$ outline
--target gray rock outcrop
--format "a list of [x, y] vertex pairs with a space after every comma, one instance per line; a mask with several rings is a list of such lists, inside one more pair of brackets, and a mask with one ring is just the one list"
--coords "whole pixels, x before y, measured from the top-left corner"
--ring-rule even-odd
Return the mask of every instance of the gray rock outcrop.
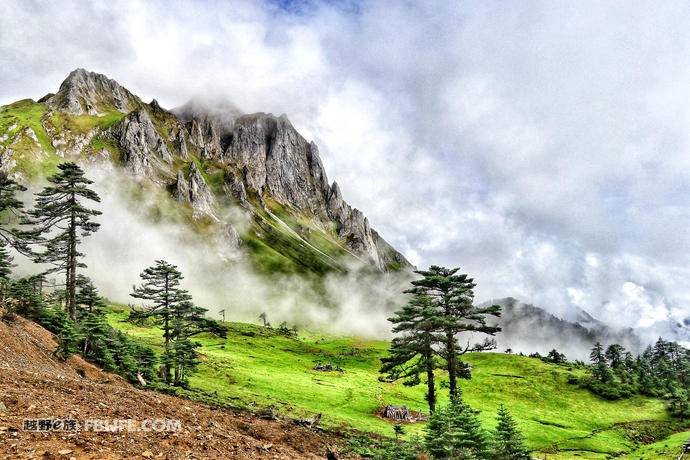
[[335, 221], [338, 234], [354, 254], [383, 270], [393, 261], [400, 267], [411, 267], [408, 262], [377, 234], [373, 232], [367, 219], [362, 212], [348, 205], [343, 198], [337, 183], [330, 186], [316, 144], [308, 142], [299, 134], [285, 116], [276, 117], [269, 114], [260, 113], [238, 117], [235, 122], [229, 144], [223, 157], [228, 162], [241, 170], [245, 191], [233, 183], [232, 193], [236, 197], [245, 196], [250, 190], [260, 196], [267, 192], [278, 202], [286, 206], [309, 212], [326, 225]]
[[142, 109], [131, 113], [112, 129], [112, 134], [122, 153], [125, 167], [137, 176], [148, 176], [153, 177], [155, 172], [172, 162], [172, 157], [166, 143], [157, 131], [146, 110]]
[[177, 201], [184, 203], [190, 203], [196, 215], [204, 214], [215, 218], [213, 208], [215, 203], [215, 199], [212, 191], [205, 181], [196, 163], [192, 162], [190, 167], [189, 180], [186, 179], [182, 171], [178, 171], [177, 174], [173, 194]]
[[213, 212], [214, 197], [212, 191], [206, 183], [196, 163], [192, 161], [190, 172], [190, 180], [189, 185], [190, 201], [195, 211], [212, 216]]
[[[277, 116], [264, 113], [242, 114], [232, 104], [193, 101], [178, 109], [166, 111], [155, 99], [148, 105], [114, 81], [102, 75], [78, 69], [69, 74], [55, 95], [47, 95], [44, 99], [50, 110], [76, 115], [88, 114], [95, 115], [117, 110], [128, 114], [103, 134], [119, 149], [123, 166], [135, 176], [148, 178], [166, 187], [178, 201], [188, 203], [193, 207], [195, 215], [214, 215], [223, 208], [216, 201], [218, 197], [205, 181], [203, 168], [212, 168], [214, 174], [223, 174], [222, 194], [232, 198], [243, 207], [250, 210], [255, 206], [265, 206], [264, 197], [268, 197], [290, 210], [313, 216], [312, 221], [328, 232], [334, 226], [338, 236], [352, 254], [381, 270], [410, 267], [406, 259], [374, 231], [363, 213], [345, 202], [337, 182], [330, 185], [317, 146], [300, 135], [285, 115]], [[91, 141], [96, 130], [83, 134], [68, 133], [69, 141], [64, 142], [59, 133], [47, 132], [60, 154], [79, 154]], [[189, 172], [186, 176], [180, 169], [180, 160], [189, 165]], [[234, 247], [239, 237], [230, 235], [234, 241], [230, 246]], [[11, 163], [3, 159], [2, 168]]]
[[125, 113], [143, 107], [142, 101], [115, 81], [103, 75], [81, 69], [76, 69], [63, 81], [58, 92], [47, 99], [47, 104], [49, 108], [74, 115], [98, 115], [109, 111], [116, 110]]

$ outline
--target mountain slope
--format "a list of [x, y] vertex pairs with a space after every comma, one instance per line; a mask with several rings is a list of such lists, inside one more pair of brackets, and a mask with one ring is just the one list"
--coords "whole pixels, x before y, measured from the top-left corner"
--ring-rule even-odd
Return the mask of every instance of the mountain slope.
[[[312, 331], [299, 331], [298, 336], [286, 336], [278, 330], [245, 323], [226, 323], [230, 329], [227, 338], [200, 337], [202, 361], [197, 373], [191, 377], [189, 396], [203, 400], [219, 401], [246, 408], [275, 406], [279, 413], [292, 417], [303, 417], [322, 412], [321, 425], [336, 429], [346, 427], [391, 436], [393, 423], [377, 416], [378, 411], [387, 404], [400, 405], [426, 413], [425, 384], [409, 387], [400, 382], [392, 383], [379, 381], [380, 359], [387, 354], [388, 342], [330, 335]], [[481, 418], [486, 429], [495, 428], [495, 414], [500, 403], [510, 408], [531, 447], [553, 459], [601, 459], [633, 450], [638, 432], [669, 433], [683, 428], [669, 418], [664, 401], [640, 396], [618, 401], [607, 401], [568, 381], [586, 375], [584, 368], [552, 365], [535, 358], [497, 353], [468, 353], [462, 358], [473, 366], [472, 379], [460, 381], [464, 400], [482, 411]], [[128, 311], [119, 308], [109, 315], [110, 324], [160, 351], [161, 329], [135, 325], [123, 321]], [[318, 362], [341, 368], [343, 372], [314, 369]], [[409, 434], [421, 432], [423, 423], [404, 426]], [[439, 384], [440, 401], [447, 400], [447, 385]], [[447, 381], [447, 376], [439, 372], [439, 382]]]
[[[117, 376], [102, 371], [74, 356], [66, 364], [54, 358], [52, 352], [56, 345], [52, 334], [34, 323], [18, 318], [11, 323], [0, 321], [0, 399], [7, 409], [0, 411], [0, 458], [100, 458], [117, 459], [146, 458], [218, 458], [254, 459], [265, 458], [298, 459], [323, 459], [330, 447], [343, 442], [336, 437], [297, 426], [289, 421], [271, 421], [158, 393], [135, 388]], [[145, 432], [105, 432], [83, 431], [76, 433], [55, 432], [47, 434], [22, 431], [24, 419], [74, 419], [82, 423], [91, 419], [115, 420], [132, 419], [139, 423], [148, 419], [180, 420], [181, 430], [169, 433]]]
[[[134, 179], [162, 188], [183, 207], [190, 210], [192, 225], [201, 226], [233, 248], [240, 246], [263, 271], [312, 272], [346, 271], [351, 261], [358, 261], [380, 271], [410, 269], [410, 264], [371, 228], [367, 218], [344, 200], [336, 182], [329, 183], [316, 146], [303, 138], [286, 117], [262, 113], [242, 114], [236, 108], [207, 109], [193, 102], [173, 112], [164, 109], [154, 100], [148, 105], [112, 79], [78, 68], [68, 76], [57, 93], [47, 95], [38, 102], [26, 100], [0, 108], [0, 170], [29, 182], [48, 173], [62, 158], [89, 162], [108, 161], [120, 166]], [[229, 208], [240, 207], [250, 216], [251, 230], [238, 231], [226, 217]]]

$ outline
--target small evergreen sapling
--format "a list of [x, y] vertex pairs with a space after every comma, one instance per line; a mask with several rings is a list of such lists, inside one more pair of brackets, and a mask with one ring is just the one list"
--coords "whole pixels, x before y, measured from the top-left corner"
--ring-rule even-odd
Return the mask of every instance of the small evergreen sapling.
[[436, 410], [430, 417], [426, 429], [426, 443], [427, 449], [434, 460], [489, 460], [493, 458], [489, 434], [483, 429], [477, 412], [458, 397], [452, 399], [446, 407]]
[[497, 420], [497, 427], [494, 436], [494, 456], [495, 460], [529, 460], [531, 457], [531, 452], [524, 444], [524, 437], [519, 430], [516, 421], [502, 404], [498, 409]]

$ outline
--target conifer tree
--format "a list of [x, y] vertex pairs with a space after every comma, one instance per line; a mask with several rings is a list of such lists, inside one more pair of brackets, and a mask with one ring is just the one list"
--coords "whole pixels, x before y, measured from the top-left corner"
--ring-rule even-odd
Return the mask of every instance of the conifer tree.
[[4, 222], [8, 222], [13, 219], [21, 218], [23, 211], [23, 203], [17, 199], [16, 194], [27, 189], [9, 178], [4, 174], [0, 173], [0, 219], [3, 219], [3, 223], [0, 227], [0, 302], [4, 303], [8, 288], [11, 271], [14, 266], [12, 257], [8, 248], [11, 246], [23, 253], [27, 252], [25, 241], [21, 232], [13, 228], [8, 228]]
[[486, 325], [486, 316], [500, 316], [500, 306], [477, 307], [473, 305], [475, 282], [465, 274], [458, 274], [459, 268], [450, 269], [432, 265], [428, 270], [414, 272], [422, 276], [422, 279], [412, 281], [414, 287], [405, 292], [415, 295], [425, 295], [434, 303], [436, 320], [442, 323], [443, 342], [444, 350], [442, 355], [446, 362], [446, 366], [449, 376], [449, 384], [451, 399], [458, 396], [457, 377], [469, 377], [468, 367], [458, 359], [461, 355], [473, 351], [482, 351], [495, 348], [495, 341], [490, 339], [472, 345], [468, 342], [464, 348], [458, 343], [459, 335], [465, 332], [474, 332], [492, 335], [500, 331], [500, 327]]
[[151, 305], [145, 306], [143, 310], [131, 310], [130, 320], [140, 320], [152, 317], [163, 330], [164, 348], [162, 363], [164, 367], [165, 379], [167, 383], [171, 383], [171, 371], [174, 364], [173, 339], [173, 310], [179, 303], [191, 300], [191, 296], [184, 290], [179, 287], [183, 276], [175, 266], [163, 260], [156, 260], [155, 265], [145, 269], [140, 275], [143, 282], [142, 286], [135, 287], [130, 295], [138, 299], [152, 301]]
[[36, 287], [40, 276], [32, 276], [12, 281], [7, 290], [7, 296], [6, 303], [10, 312], [20, 314], [25, 317], [32, 319], [37, 319], [41, 314], [43, 309], [44, 303], [42, 296]]
[[[0, 217], [9, 220], [12, 218], [22, 219], [24, 205], [16, 196], [18, 192], [26, 191], [25, 187], [17, 183], [12, 179], [8, 178], [5, 174], [0, 173]], [[18, 238], [20, 232], [14, 228], [10, 229], [0, 225], [0, 240], [6, 244], [14, 246], [20, 242]], [[12, 213], [12, 216], [7, 215]]]
[[72, 355], [79, 353], [79, 343], [81, 338], [74, 322], [70, 320], [67, 316], [62, 316], [57, 332], [58, 345], [54, 351], [53, 354], [65, 361]]
[[15, 266], [13, 263], [13, 258], [10, 254], [7, 248], [7, 243], [0, 241], [0, 281], [2, 282], [3, 286], [7, 284], [12, 271], [11, 269]]
[[115, 360], [112, 354], [112, 327], [108, 324], [105, 309], [105, 302], [94, 285], [91, 279], [83, 275], [77, 275], [77, 289], [75, 300], [78, 307], [79, 329], [83, 342], [81, 349], [81, 355], [110, 371], [116, 370]]
[[77, 277], [76, 284], [77, 290], [75, 296], [76, 305], [86, 314], [98, 311], [106, 306], [103, 297], [99, 294], [98, 290], [94, 285], [92, 281], [89, 277], [80, 274]]
[[625, 348], [618, 344], [613, 344], [608, 346], [604, 354], [605, 358], [607, 359], [610, 366], [613, 370], [619, 370], [624, 363], [625, 355]]
[[[179, 286], [183, 276], [176, 266], [162, 260], [156, 260], [155, 265], [145, 269], [140, 276], [143, 281], [142, 285], [134, 288], [130, 296], [152, 302], [139, 310], [131, 310], [129, 319], [135, 321], [151, 318], [163, 329], [164, 349], [162, 360], [166, 383], [182, 384], [187, 374], [196, 364], [195, 344], [188, 339], [205, 331], [224, 337], [227, 330], [226, 327], [204, 317], [206, 310], [193, 304], [191, 295]], [[170, 373], [175, 370], [174, 378]]]
[[81, 349], [82, 356], [104, 368], [109, 371], [116, 371], [117, 368], [113, 351], [112, 335], [114, 331], [107, 321], [104, 311], [100, 309], [84, 312], [81, 316], [79, 324], [79, 330], [82, 342]]
[[435, 352], [434, 347], [437, 343], [438, 339], [435, 334], [440, 328], [441, 324], [435, 314], [434, 305], [429, 297], [422, 295], [415, 295], [410, 301], [389, 320], [394, 324], [393, 332], [399, 335], [392, 340], [388, 357], [382, 358], [382, 366], [379, 372], [387, 374], [382, 380], [393, 381], [402, 379], [405, 386], [413, 386], [421, 383], [420, 374], [426, 374], [427, 390], [426, 398], [431, 412], [435, 412], [436, 398], [434, 371], [438, 368], [442, 368], [435, 359]]
[[611, 372], [608, 366], [603, 347], [600, 342], [596, 342], [590, 353], [590, 359], [593, 365], [592, 374], [598, 380], [603, 383], [609, 382], [611, 379]]
[[7, 248], [7, 243], [3, 241], [0, 241], [0, 304], [4, 305], [10, 280], [10, 276], [12, 272], [12, 268], [16, 265], [13, 264], [13, 258], [10, 254]]
[[489, 435], [482, 427], [477, 411], [472, 408], [458, 397], [451, 400], [448, 406], [435, 411], [430, 417], [426, 429], [426, 440], [427, 448], [434, 460], [485, 460], [492, 459], [491, 444]]
[[531, 452], [524, 444], [524, 437], [519, 430], [516, 421], [502, 404], [498, 409], [497, 420], [497, 427], [494, 436], [494, 458], [497, 460], [529, 460], [531, 457]]
[[171, 315], [172, 335], [174, 339], [173, 348], [174, 361], [173, 359], [174, 371], [173, 382], [177, 385], [184, 384], [189, 373], [195, 369], [199, 362], [195, 350], [200, 345], [189, 339], [196, 335], [208, 332], [222, 337], [226, 337], [227, 327], [215, 321], [205, 318], [206, 309], [196, 306], [190, 299], [173, 304]]
[[547, 355], [544, 359], [549, 362], [551, 362], [555, 364], [562, 364], [567, 363], [567, 359], [565, 355], [565, 354], [559, 352], [555, 349], [552, 349]]
[[37, 194], [35, 209], [28, 211], [23, 223], [32, 225], [33, 229], [27, 234], [33, 242], [43, 246], [43, 251], [33, 253], [33, 258], [36, 263], [48, 263], [54, 266], [45, 273], [61, 272], [65, 274], [66, 308], [72, 320], [76, 320], [76, 286], [77, 268], [87, 266], [78, 260], [85, 255], [78, 251], [83, 238], [98, 230], [100, 224], [93, 222], [92, 218], [101, 214], [101, 212], [85, 206], [82, 201], [100, 202], [99, 195], [88, 187], [94, 182], [85, 177], [83, 170], [76, 163], [69, 162], [58, 165], [59, 171], [47, 179], [51, 183]]

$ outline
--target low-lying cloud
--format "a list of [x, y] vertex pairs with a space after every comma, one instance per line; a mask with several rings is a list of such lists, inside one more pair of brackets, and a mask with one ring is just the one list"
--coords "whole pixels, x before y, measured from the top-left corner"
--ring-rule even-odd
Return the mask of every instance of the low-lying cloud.
[[[602, 2], [405, 2], [286, 2], [211, 2], [205, 3], [124, 1], [105, 4], [27, 2], [5, 2], [0, 20], [0, 104], [53, 91], [68, 72], [77, 66], [106, 73], [146, 99], [156, 97], [164, 106], [175, 107], [197, 94], [230, 100], [242, 110], [286, 113], [305, 136], [318, 142], [330, 178], [338, 180], [346, 199], [366, 212], [374, 227], [418, 265], [460, 265], [478, 281], [478, 298], [514, 296], [568, 318], [577, 306], [610, 323], [644, 328], [654, 334], [690, 317], [690, 289], [686, 282], [690, 265], [690, 209], [689, 63], [690, 37], [686, 32], [690, 12], [684, 2], [622, 4]], [[228, 292], [244, 292], [240, 278], [227, 280]]]
[[[392, 309], [404, 302], [402, 291], [410, 276], [391, 274], [373, 274], [359, 266], [353, 266], [348, 274], [330, 274], [325, 279], [322, 291], [301, 276], [275, 276], [268, 279], [255, 271], [241, 248], [227, 245], [225, 240], [210, 241], [187, 224], [167, 219], [156, 221], [151, 217], [151, 209], [161, 206], [161, 200], [173, 200], [155, 186], [145, 181], [140, 184], [111, 164], [102, 164], [87, 166], [87, 175], [95, 181], [94, 188], [103, 200], [96, 206], [104, 213], [97, 219], [101, 226], [99, 231], [84, 240], [83, 250], [88, 267], [82, 271], [93, 279], [101, 291], [113, 301], [138, 305], [139, 301], [130, 297], [132, 286], [141, 282], [139, 274], [156, 260], [162, 259], [178, 266], [184, 276], [182, 287], [189, 290], [197, 304], [208, 309], [210, 317], [219, 318], [218, 312], [224, 308], [228, 320], [257, 322], [260, 312], [266, 312], [274, 326], [283, 321], [300, 326], [317, 327], [321, 330], [367, 337], [386, 337], [391, 329], [386, 320]], [[225, 211], [221, 219], [241, 230], [246, 229], [248, 217], [239, 208]]]

